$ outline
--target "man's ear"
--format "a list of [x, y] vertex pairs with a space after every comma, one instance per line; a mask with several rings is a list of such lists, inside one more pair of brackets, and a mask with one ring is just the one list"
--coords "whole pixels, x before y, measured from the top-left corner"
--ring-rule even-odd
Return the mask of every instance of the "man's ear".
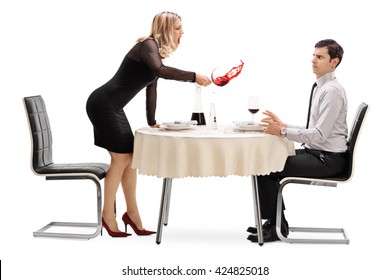
[[331, 60], [332, 68], [336, 68], [340, 61], [341, 60], [337, 57], [335, 58], [334, 58]]

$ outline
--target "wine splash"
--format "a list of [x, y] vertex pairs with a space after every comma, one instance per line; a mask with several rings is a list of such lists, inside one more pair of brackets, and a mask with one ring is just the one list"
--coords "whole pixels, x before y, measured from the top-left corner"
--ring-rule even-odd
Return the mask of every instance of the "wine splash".
[[214, 84], [218, 86], [224, 86], [228, 83], [234, 78], [238, 76], [241, 72], [244, 65], [244, 61], [240, 60], [241, 63], [237, 66], [232, 67], [228, 72], [223, 71], [222, 68], [218, 68], [214, 69], [211, 75], [211, 78]]

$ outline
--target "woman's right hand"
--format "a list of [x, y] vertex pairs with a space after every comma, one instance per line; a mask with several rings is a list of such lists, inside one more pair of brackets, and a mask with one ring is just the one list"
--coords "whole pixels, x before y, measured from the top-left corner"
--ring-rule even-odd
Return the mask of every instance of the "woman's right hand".
[[211, 79], [204, 75], [198, 74], [196, 72], [196, 79], [195, 81], [198, 85], [203, 86], [207, 86], [211, 84], [212, 83]]

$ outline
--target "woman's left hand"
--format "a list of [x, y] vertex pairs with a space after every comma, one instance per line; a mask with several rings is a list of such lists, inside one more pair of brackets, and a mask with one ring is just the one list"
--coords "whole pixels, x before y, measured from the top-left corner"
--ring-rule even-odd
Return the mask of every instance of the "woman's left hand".
[[156, 124], [149, 126], [152, 128], [158, 128], [162, 125], [157, 123]]

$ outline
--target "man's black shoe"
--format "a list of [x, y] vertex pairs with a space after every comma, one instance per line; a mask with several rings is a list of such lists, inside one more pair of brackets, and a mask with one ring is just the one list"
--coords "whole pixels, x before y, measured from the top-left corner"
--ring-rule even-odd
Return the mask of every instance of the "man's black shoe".
[[249, 241], [254, 242], [258, 243], [258, 239], [257, 234], [250, 234], [249, 236], [248, 234], [247, 240], [251, 240]]
[[[268, 230], [273, 226], [270, 220], [267, 220], [262, 226], [263, 233]], [[257, 227], [248, 227], [247, 232], [254, 234], [257, 234]]]
[[[265, 235], [264, 233], [263, 240], [265, 242], [271, 242], [280, 240], [276, 232], [276, 226], [272, 227]], [[288, 236], [282, 233], [284, 237]]]
[[[271, 242], [275, 241], [280, 240], [278, 236], [277, 237], [276, 228], [274, 225], [272, 228], [267, 231], [263, 234], [263, 242]], [[251, 241], [251, 242], [258, 243], [258, 238], [257, 234], [252, 234], [248, 236], [247, 239]]]
[[[280, 240], [276, 232], [276, 226], [273, 226], [267, 230], [263, 231], [263, 241], [266, 242], [271, 242], [275, 241]], [[287, 236], [289, 233], [288, 222], [286, 221], [282, 223], [281, 228], [281, 232], [283, 236], [287, 237]], [[251, 242], [255, 242], [258, 243], [258, 239], [257, 234], [255, 235], [249, 235], [247, 239], [251, 241]]]

